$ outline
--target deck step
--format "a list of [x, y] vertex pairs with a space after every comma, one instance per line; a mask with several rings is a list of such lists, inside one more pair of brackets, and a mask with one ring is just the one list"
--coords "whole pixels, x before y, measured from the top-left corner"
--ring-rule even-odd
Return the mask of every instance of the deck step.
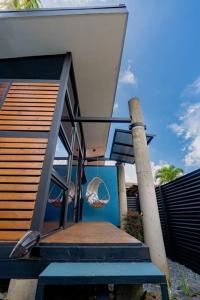
[[47, 268], [39, 275], [36, 297], [37, 300], [42, 300], [45, 286], [56, 285], [98, 285], [111, 284], [120, 285], [152, 283], [153, 284], [160, 284], [162, 291], [162, 300], [168, 300], [168, 295], [166, 281], [165, 276], [155, 265], [149, 262], [137, 263], [96, 263], [53, 263], [49, 264]]

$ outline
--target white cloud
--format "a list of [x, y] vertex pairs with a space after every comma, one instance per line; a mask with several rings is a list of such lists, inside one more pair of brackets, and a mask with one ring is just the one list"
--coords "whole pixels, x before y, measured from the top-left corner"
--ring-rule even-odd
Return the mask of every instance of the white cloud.
[[195, 81], [187, 86], [183, 92], [183, 95], [187, 95], [192, 96], [200, 95], [200, 75]]
[[116, 102], [114, 105], [114, 112], [116, 112], [118, 110], [119, 106], [118, 102], [117, 104]]
[[172, 130], [174, 132], [179, 136], [182, 136], [184, 139], [186, 144], [185, 147], [186, 155], [185, 153], [184, 161], [186, 166], [195, 166], [199, 167], [200, 165], [200, 102], [193, 104], [189, 104], [185, 109], [184, 113], [179, 117], [178, 124], [176, 123], [172, 124], [169, 126]]
[[[127, 183], [137, 183], [137, 178], [136, 169], [135, 165], [125, 164], [125, 179]], [[151, 163], [151, 165], [152, 173], [154, 180], [155, 185], [157, 183], [155, 179], [155, 175], [157, 171], [158, 170], [163, 167], [165, 166], [169, 166], [170, 165], [165, 162], [161, 161], [160, 160], [159, 164], [155, 164], [152, 160]]]
[[131, 65], [129, 64], [126, 70], [122, 71], [120, 75], [119, 82], [121, 83], [128, 84], [137, 85], [137, 79], [135, 75], [132, 71], [131, 69]]

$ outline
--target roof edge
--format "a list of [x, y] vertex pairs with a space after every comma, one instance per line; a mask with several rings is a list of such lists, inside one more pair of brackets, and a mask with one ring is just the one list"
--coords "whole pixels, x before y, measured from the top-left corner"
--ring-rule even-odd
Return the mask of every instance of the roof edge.
[[32, 17], [53, 16], [75, 15], [90, 14], [98, 14], [121, 13], [128, 14], [128, 11], [125, 4], [119, 4], [121, 5], [113, 6], [107, 6], [99, 7], [101, 6], [91, 7], [80, 7], [48, 8], [31, 9], [25, 10], [1, 10], [0, 13], [0, 18], [5, 18]]

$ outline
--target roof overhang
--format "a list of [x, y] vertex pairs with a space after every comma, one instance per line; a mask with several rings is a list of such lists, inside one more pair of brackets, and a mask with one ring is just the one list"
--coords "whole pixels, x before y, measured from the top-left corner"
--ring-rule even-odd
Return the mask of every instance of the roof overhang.
[[[62, 54], [68, 52], [72, 53], [74, 67], [81, 112], [82, 116], [109, 117], [112, 115], [116, 89], [127, 22], [127, 11], [124, 5], [115, 7], [70, 9], [47, 9], [23, 11], [5, 11], [0, 13], [0, 59], [8, 58], [47, 55]], [[83, 126], [86, 143], [87, 152], [87, 156], [100, 155], [104, 155], [106, 148], [110, 124], [89, 124], [85, 123]]]

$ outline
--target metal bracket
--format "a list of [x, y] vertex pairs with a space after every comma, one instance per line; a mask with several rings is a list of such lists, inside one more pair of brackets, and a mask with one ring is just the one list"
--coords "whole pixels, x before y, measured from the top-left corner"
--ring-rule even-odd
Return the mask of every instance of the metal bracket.
[[144, 127], [145, 131], [147, 127], [146, 126], [146, 125], [141, 122], [135, 122], [130, 125], [129, 126], [129, 130], [131, 130], [135, 127]]
[[13, 249], [9, 256], [9, 258], [18, 258], [26, 255], [38, 242], [40, 238], [40, 234], [39, 231], [28, 231], [17, 243]]

